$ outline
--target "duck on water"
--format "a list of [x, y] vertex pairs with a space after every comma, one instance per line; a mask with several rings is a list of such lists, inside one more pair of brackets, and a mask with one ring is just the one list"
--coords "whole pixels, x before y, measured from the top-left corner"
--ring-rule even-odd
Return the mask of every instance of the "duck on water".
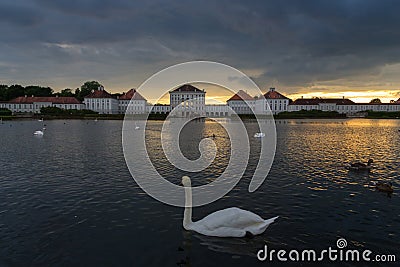
[[357, 170], [355, 171], [364, 170], [368, 170], [372, 169], [371, 163], [372, 165], [373, 161], [372, 159], [369, 159], [367, 163], [357, 162], [351, 163], [346, 167], [350, 170]]
[[389, 193], [393, 193], [394, 189], [393, 190], [393, 186], [391, 182], [387, 183], [379, 181], [377, 182], [373, 182], [373, 184], [378, 191]]

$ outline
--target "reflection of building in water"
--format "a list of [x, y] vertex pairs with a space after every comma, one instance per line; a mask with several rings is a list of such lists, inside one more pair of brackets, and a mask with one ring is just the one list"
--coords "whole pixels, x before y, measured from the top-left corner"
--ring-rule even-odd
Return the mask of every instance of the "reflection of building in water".
[[205, 115], [205, 96], [206, 92], [195, 87], [189, 84], [185, 84], [172, 91], [169, 92], [170, 96], [170, 101], [171, 111], [174, 110], [174, 115], [179, 116], [186, 117], [194, 115], [198, 115], [203, 116]]

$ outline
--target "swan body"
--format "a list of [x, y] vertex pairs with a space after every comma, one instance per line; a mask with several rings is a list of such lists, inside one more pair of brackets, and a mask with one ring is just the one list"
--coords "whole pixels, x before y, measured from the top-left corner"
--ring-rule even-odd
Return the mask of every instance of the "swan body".
[[255, 133], [254, 136], [256, 138], [261, 138], [265, 137], [265, 133], [259, 132], [257, 133]]
[[34, 132], [34, 135], [44, 135], [43, 131], [38, 130]]
[[34, 135], [39, 136], [43, 136], [44, 134], [45, 128], [41, 129], [43, 130], [38, 130], [34, 132]]
[[194, 231], [204, 235], [218, 237], [243, 237], [250, 233], [252, 235], [258, 235], [264, 232], [269, 225], [275, 221], [279, 217], [275, 217], [268, 220], [265, 220], [256, 214], [236, 207], [232, 207], [214, 212], [202, 219], [184, 226], [185, 229]]
[[195, 222], [192, 221], [192, 199], [190, 178], [185, 175], [182, 179], [182, 183], [185, 187], [185, 208], [183, 224], [184, 229], [197, 232], [197, 233], [208, 236], [221, 237], [243, 237], [249, 234], [254, 235], [262, 234], [270, 224], [274, 222], [279, 217], [275, 217], [267, 220], [262, 219], [260, 216], [249, 211], [234, 207], [221, 210], [212, 213], [200, 220]]

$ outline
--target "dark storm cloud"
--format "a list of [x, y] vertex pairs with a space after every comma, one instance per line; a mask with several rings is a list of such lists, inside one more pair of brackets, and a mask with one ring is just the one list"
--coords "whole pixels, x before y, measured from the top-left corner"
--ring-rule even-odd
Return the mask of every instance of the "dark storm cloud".
[[[383, 66], [400, 62], [399, 3], [398, 1], [389, 1], [254, 1], [247, 3], [243, 1], [144, 1], [75, 0], [69, 1], [53, 0], [19, 1], [0, 4], [1, 15], [0, 20], [0, 79], [6, 81], [59, 81], [53, 84], [62, 84], [74, 80], [95, 78], [121, 84], [125, 82], [138, 83], [156, 71], [172, 64], [190, 60], [212, 60], [226, 63], [243, 70], [257, 70], [261, 72], [254, 78], [262, 85], [275, 81], [287, 86], [307, 86], [319, 81], [326, 81], [349, 77], [376, 75]], [[133, 72], [131, 79], [123, 78]]]

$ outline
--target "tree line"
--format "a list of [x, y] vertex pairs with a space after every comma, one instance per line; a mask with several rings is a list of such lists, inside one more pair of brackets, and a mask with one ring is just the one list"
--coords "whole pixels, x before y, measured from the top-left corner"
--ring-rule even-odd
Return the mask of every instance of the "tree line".
[[84, 100], [82, 99], [93, 91], [91, 90], [98, 90], [99, 87], [102, 86], [98, 81], [88, 81], [83, 83], [81, 87], [74, 90], [69, 88], [67, 88], [55, 93], [53, 89], [49, 87], [38, 86], [36, 85], [23, 86], [18, 84], [12, 85], [0, 85], [0, 101], [8, 101], [21, 96], [32, 96], [45, 97], [54, 96], [71, 97], [75, 97], [81, 101]]

